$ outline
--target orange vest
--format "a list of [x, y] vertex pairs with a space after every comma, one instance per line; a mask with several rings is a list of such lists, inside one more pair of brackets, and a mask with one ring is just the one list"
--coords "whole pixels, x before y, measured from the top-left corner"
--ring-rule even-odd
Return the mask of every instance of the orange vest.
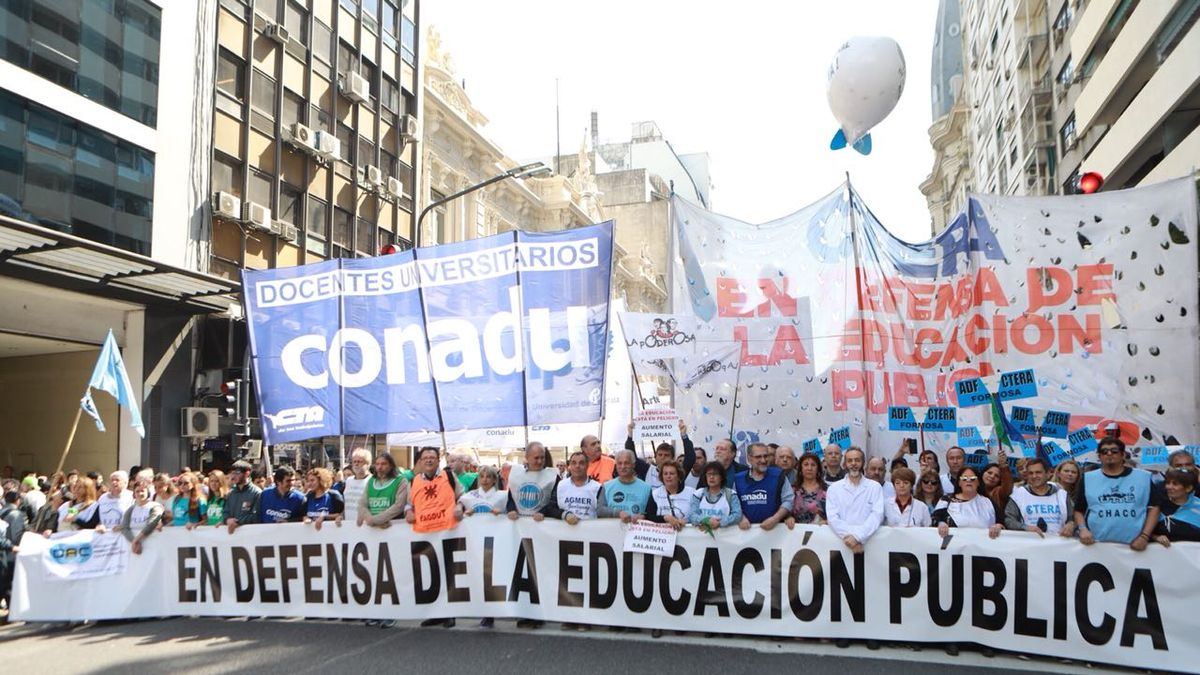
[[453, 512], [456, 504], [455, 488], [443, 470], [433, 480], [429, 480], [419, 473], [415, 475], [410, 489], [412, 497], [415, 521], [412, 527], [413, 531], [423, 533], [434, 532], [453, 528], [456, 524]]
[[597, 461], [589, 463], [587, 475], [591, 478], [602, 484], [613, 477], [615, 470], [615, 462], [612, 457], [602, 454]]

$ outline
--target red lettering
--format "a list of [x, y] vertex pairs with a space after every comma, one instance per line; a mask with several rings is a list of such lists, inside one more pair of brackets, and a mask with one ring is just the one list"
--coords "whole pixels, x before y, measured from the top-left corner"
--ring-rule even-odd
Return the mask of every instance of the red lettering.
[[788, 280], [785, 276], [782, 280], [782, 290], [778, 287], [772, 279], [758, 279], [758, 285], [766, 299], [757, 307], [757, 316], [762, 317], [771, 316], [770, 307], [773, 303], [778, 309], [781, 316], [792, 317], [797, 316], [797, 299], [787, 294]]
[[993, 270], [989, 268], [981, 268], [977, 275], [974, 286], [974, 306], [981, 306], [985, 301], [991, 302], [997, 306], [1008, 306], [1009, 303]]
[[924, 377], [919, 373], [901, 372], [894, 372], [891, 377], [892, 389], [892, 405], [909, 406], [915, 405], [924, 406], [928, 405], [925, 381]]
[[1096, 305], [1105, 300], [1116, 301], [1116, 296], [1112, 291], [1112, 278], [1114, 266], [1110, 262], [1091, 265], [1079, 265], [1077, 273], [1079, 296], [1078, 305]]
[[940, 343], [940, 334], [936, 329], [928, 328], [918, 329], [915, 340], [915, 344], [914, 357], [917, 361], [919, 366], [923, 368], [933, 368], [937, 366], [942, 354], [941, 350], [929, 349], [927, 354], [922, 344], [926, 342], [936, 345]]
[[717, 277], [717, 295], [718, 315], [722, 317], [732, 317], [747, 318], [754, 315], [751, 311], [742, 309], [747, 299], [738, 280], [727, 277]]
[[[1013, 321], [1011, 328], [1011, 339], [1017, 350], [1027, 354], [1036, 354], [1046, 352], [1054, 342], [1054, 330], [1049, 321], [1038, 315], [1026, 314]], [[1035, 330], [1035, 342], [1028, 341], [1027, 329], [1032, 326]]]
[[1101, 335], [1102, 331], [1100, 315], [1094, 314], [1088, 314], [1084, 316], [1086, 329], [1080, 325], [1075, 316], [1067, 314], [1061, 314], [1056, 317], [1058, 328], [1059, 352], [1063, 354], [1073, 353], [1076, 342], [1087, 353], [1102, 353]]
[[1057, 267], [1043, 267], [1041, 268], [1028, 268], [1027, 273], [1027, 281], [1029, 300], [1029, 312], [1035, 312], [1044, 307], [1064, 304], [1071, 296], [1073, 286], [1070, 274], [1067, 270]]
[[777, 365], [784, 361], [792, 361], [797, 364], [809, 364], [809, 358], [795, 326], [789, 323], [783, 323], [777, 328], [771, 352], [769, 358], [769, 365]]

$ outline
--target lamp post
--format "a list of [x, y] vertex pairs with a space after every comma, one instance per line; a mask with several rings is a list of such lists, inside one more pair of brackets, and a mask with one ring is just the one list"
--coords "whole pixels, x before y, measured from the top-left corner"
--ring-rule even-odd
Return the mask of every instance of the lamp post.
[[519, 179], [544, 176], [554, 172], [542, 162], [538, 161], [514, 167], [488, 179], [430, 203], [419, 213], [414, 233], [415, 245], [420, 245], [421, 226], [426, 215], [433, 209], [479, 189], [500, 181], [510, 178], [515, 178]]

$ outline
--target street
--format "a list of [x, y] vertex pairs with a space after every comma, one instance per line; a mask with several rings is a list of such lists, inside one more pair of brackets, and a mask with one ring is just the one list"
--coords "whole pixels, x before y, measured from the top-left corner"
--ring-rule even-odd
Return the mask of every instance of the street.
[[493, 632], [477, 628], [475, 620], [461, 620], [455, 629], [418, 628], [415, 622], [404, 622], [389, 630], [370, 628], [355, 622], [193, 619], [182, 618], [83, 625], [17, 624], [0, 628], [0, 663], [26, 671], [77, 673], [104, 672], [184, 672], [194, 674], [237, 672], [275, 673], [408, 671], [426, 674], [474, 672], [523, 672], [580, 674], [634, 668], [642, 672], [702, 673], [720, 671], [723, 675], [775, 673], [802, 669], [807, 673], [888, 673], [897, 668], [953, 666], [960, 673], [1052, 672], [1056, 673], [1099, 672], [1079, 664], [1063, 664], [1053, 660], [1023, 660], [1002, 653], [990, 659], [970, 650], [952, 658], [935, 646], [918, 651], [887, 645], [874, 652], [857, 643], [844, 650], [818, 641], [774, 640], [668, 634], [657, 640], [646, 634], [611, 633], [601, 629], [585, 633], [563, 632], [556, 623], [537, 631], [516, 630], [511, 622], [501, 621]]

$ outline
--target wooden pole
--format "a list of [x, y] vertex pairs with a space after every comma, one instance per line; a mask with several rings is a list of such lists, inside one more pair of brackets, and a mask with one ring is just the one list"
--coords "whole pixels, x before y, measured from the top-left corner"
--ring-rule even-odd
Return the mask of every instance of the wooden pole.
[[77, 430], [78, 424], [80, 420], [82, 411], [82, 405], [76, 406], [76, 412], [72, 426], [67, 440], [56, 469], [54, 473], [62, 471], [70, 447], [72, 443]]

